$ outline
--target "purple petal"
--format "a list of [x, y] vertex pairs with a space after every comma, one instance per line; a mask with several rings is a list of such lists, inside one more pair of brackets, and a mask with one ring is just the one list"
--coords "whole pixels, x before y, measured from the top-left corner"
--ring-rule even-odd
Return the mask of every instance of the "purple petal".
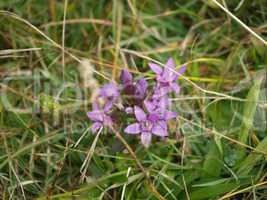
[[178, 72], [174, 74], [173, 78], [172, 76], [172, 81], [173, 81], [177, 80], [179, 76], [185, 72], [186, 68], [186, 66], [184, 65], [181, 67], [180, 67]]
[[145, 94], [147, 89], [147, 82], [143, 77], [139, 79], [136, 84], [137, 92], [139, 96], [140, 94], [141, 99]]
[[169, 80], [172, 79], [172, 78], [174, 74], [174, 72], [173, 72], [175, 69], [175, 64], [172, 58], [169, 58], [166, 64], [164, 69], [163, 73], [162, 77], [163, 76], [165, 80]]
[[153, 71], [157, 74], [160, 75], [162, 72], [162, 68], [158, 65], [154, 63], [150, 63], [148, 64], [152, 71]]
[[173, 69], [175, 68], [175, 63], [173, 59], [171, 58], [170, 57], [167, 61], [166, 66]]
[[108, 126], [112, 126], [113, 122], [111, 117], [107, 115], [104, 115], [103, 119], [104, 118], [103, 122], [104, 124], [104, 125]]
[[113, 101], [107, 101], [104, 107], [104, 111], [107, 112], [111, 109], [113, 105]]
[[96, 122], [92, 124], [91, 129], [93, 133], [98, 132], [96, 131], [102, 127], [102, 123], [98, 122]]
[[165, 110], [170, 104], [170, 100], [169, 100], [168, 96], [162, 96], [159, 101], [158, 106], [161, 110]]
[[150, 111], [150, 113], [154, 111], [155, 107], [155, 104], [154, 106], [153, 102], [146, 100], [144, 102], [145, 108], [146, 108], [149, 113]]
[[145, 121], [146, 119], [146, 115], [144, 111], [139, 107], [138, 106], [134, 106], [135, 118], [136, 116], [137, 121]]
[[155, 124], [152, 129], [152, 133], [158, 136], [164, 137], [168, 135], [167, 129], [163, 128], [162, 125], [163, 124]]
[[167, 132], [167, 122], [165, 120], [162, 120], [158, 121], [158, 123], [162, 129], [166, 130]]
[[165, 111], [164, 114], [164, 118], [165, 120], [169, 120], [177, 117], [177, 113], [175, 112], [169, 111]]
[[133, 78], [132, 77], [132, 76], [127, 69], [123, 69], [120, 76], [120, 81], [121, 79], [122, 83], [126, 85], [126, 84], [130, 84], [131, 83]]
[[139, 123], [135, 123], [133, 124], [132, 124], [126, 127], [124, 131], [129, 134], [136, 134], [140, 133], [140, 124]]
[[87, 115], [90, 120], [95, 121], [103, 121], [103, 112], [99, 111], [90, 111], [92, 112], [87, 112]]
[[146, 148], [150, 146], [148, 145], [150, 145], [152, 136], [151, 133], [147, 132], [142, 132], [141, 135], [141, 141], [142, 143]]
[[186, 65], [184, 65], [178, 69], [180, 70], [178, 71], [179, 75], [183, 74], [186, 70]]
[[94, 111], [99, 111], [100, 109], [98, 103], [95, 101], [92, 102], [92, 107]]
[[171, 87], [177, 95], [178, 93], [179, 95], [180, 89], [180, 85], [179, 87], [177, 83], [173, 83], [172, 82]]
[[153, 98], [158, 98], [162, 97], [166, 95], [170, 92], [170, 87], [168, 86], [162, 87], [158, 86], [153, 95]]
[[125, 112], [128, 114], [130, 114], [134, 112], [132, 107], [127, 107], [126, 109], [125, 107]]
[[100, 92], [99, 92], [102, 97], [117, 97], [119, 96], [119, 92], [117, 86], [113, 83], [108, 83], [110, 84], [105, 84], [100, 90]]

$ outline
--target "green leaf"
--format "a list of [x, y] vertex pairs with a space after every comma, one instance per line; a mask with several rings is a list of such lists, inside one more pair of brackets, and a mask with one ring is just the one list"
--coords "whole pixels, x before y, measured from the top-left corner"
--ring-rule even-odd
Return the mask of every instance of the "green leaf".
[[[191, 200], [213, 199], [227, 192], [230, 192], [241, 187], [246, 185], [250, 183], [251, 180], [249, 179], [242, 179], [244, 180], [237, 181], [233, 180], [226, 183], [217, 184], [199, 189], [191, 189], [190, 191], [190, 187], [188, 192]], [[186, 194], [184, 194], [180, 196], [179, 199], [186, 199]]]
[[[211, 120], [212, 121], [215, 128], [219, 131], [223, 130], [224, 132], [226, 129], [227, 128], [232, 128], [232, 127], [237, 125], [236, 123], [232, 124], [232, 121], [236, 122], [238, 120], [233, 120], [234, 114], [235, 111], [239, 111], [241, 105], [236, 102], [224, 101], [219, 101], [217, 102], [212, 104], [208, 107], [207, 111], [207, 115]], [[230, 126], [228, 125], [233, 124]]]
[[[264, 155], [257, 153], [252, 152], [250, 155], [248, 155], [246, 159], [239, 165], [240, 167], [237, 172], [238, 175], [247, 175], [258, 162], [264, 158]], [[256, 150], [263, 151], [267, 153], [267, 137], [265, 137], [258, 145], [256, 148]]]
[[[187, 171], [183, 173], [183, 176], [179, 176], [178, 180], [177, 178], [177, 183], [183, 187], [185, 183], [187, 187], [194, 181], [199, 178], [200, 174], [200, 171], [196, 169], [193, 170]], [[178, 194], [184, 189], [178, 188], [177, 188], [175, 192], [177, 194]], [[184, 176], [184, 181], [183, 179]]]
[[206, 182], [198, 184], [195, 184], [191, 186], [193, 187], [203, 187], [212, 186], [224, 183], [228, 181], [230, 179], [226, 178], [222, 178], [224, 179], [220, 179]]
[[244, 106], [243, 117], [241, 128], [239, 132], [239, 141], [243, 143], [246, 143], [248, 138], [249, 132], [251, 128], [253, 125], [254, 117], [257, 105], [257, 102], [259, 98], [260, 90], [262, 79], [263, 78], [259, 78], [257, 79], [256, 79], [247, 96], [246, 99], [247, 100]]
[[[247, 143], [249, 132], [253, 126], [253, 123], [257, 105], [257, 102], [259, 98], [260, 90], [262, 79], [262, 77], [260, 77], [256, 79], [248, 93], [246, 99], [247, 100], [244, 106], [242, 122], [240, 130], [238, 134], [238, 138], [241, 143]], [[245, 149], [241, 148], [243, 149], [239, 149], [239, 160], [241, 160], [245, 155]]]
[[222, 159], [222, 155], [218, 147], [214, 141], [212, 141], [209, 146], [209, 150], [208, 154], [207, 154], [204, 162], [203, 169], [202, 178], [219, 177], [220, 175], [221, 169], [223, 165], [221, 159]]

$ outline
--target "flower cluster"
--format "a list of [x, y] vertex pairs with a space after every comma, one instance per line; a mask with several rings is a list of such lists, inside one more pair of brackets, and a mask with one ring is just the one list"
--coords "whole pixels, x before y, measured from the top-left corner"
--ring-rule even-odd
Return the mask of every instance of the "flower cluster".
[[[152, 136], [153, 135], [164, 137], [168, 136], [167, 122], [171, 119], [176, 118], [177, 114], [175, 112], [168, 110], [171, 102], [168, 95], [172, 92], [179, 93], [180, 88], [176, 82], [180, 74], [181, 74], [186, 70], [185, 66], [181, 67], [177, 73], [175, 70], [175, 64], [172, 58], [169, 58], [163, 69], [158, 65], [154, 63], [149, 63], [149, 67], [156, 75], [156, 81], [154, 81], [151, 90], [149, 90], [148, 83], [143, 77], [136, 81], [134, 80], [132, 75], [126, 69], [122, 70], [120, 77], [121, 84], [117, 85], [114, 83], [110, 83], [105, 85], [99, 89], [97, 97], [92, 106], [94, 109], [86, 114], [93, 123], [91, 129], [94, 134], [97, 131], [102, 127], [108, 127], [110, 131], [112, 126], [118, 126], [122, 125], [123, 121], [121, 117], [125, 115], [126, 119], [130, 118], [135, 122], [126, 125], [124, 132], [128, 134], [140, 134], [142, 144], [147, 148], [151, 142]], [[125, 121], [128, 123], [129, 120]]]

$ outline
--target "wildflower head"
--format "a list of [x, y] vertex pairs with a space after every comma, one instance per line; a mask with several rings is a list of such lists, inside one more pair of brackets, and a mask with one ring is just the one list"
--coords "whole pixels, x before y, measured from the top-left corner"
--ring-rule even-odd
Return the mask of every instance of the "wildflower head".
[[101, 89], [100, 87], [99, 94], [99, 98], [103, 100], [104, 106], [105, 113], [106, 112], [108, 112], [117, 101], [118, 103], [118, 99], [120, 95], [120, 93], [118, 87], [113, 83], [108, 83], [110, 84], [105, 84]]
[[148, 147], [151, 141], [152, 135], [153, 134], [163, 137], [167, 136], [168, 135], [166, 121], [156, 114], [155, 113], [151, 114], [146, 114], [140, 107], [136, 106], [134, 108], [135, 119], [136, 117], [137, 122], [134, 123], [127, 126], [124, 131], [129, 134], [141, 134], [141, 140], [142, 144], [146, 147]]
[[127, 104], [129, 105], [127, 106], [140, 105], [146, 96], [147, 87], [147, 83], [145, 79], [142, 77], [138, 80], [135, 82], [134, 82], [131, 74], [125, 69], [121, 72], [120, 80], [121, 78], [122, 86], [122, 90], [121, 92], [125, 101], [126, 105]]
[[[150, 69], [156, 73], [156, 81], [149, 92], [147, 81], [142, 77], [135, 81], [131, 73], [127, 69], [122, 70], [120, 77], [121, 83], [118, 87], [115, 83], [109, 83], [100, 88], [99, 94], [93, 104], [93, 110], [87, 113], [88, 118], [93, 122], [91, 129], [93, 133], [105, 126], [109, 127], [114, 126], [118, 127], [126, 123], [124, 131], [125, 133], [133, 135], [140, 135], [141, 142], [146, 148], [150, 145], [153, 135], [161, 137], [168, 137], [168, 128], [167, 124], [169, 120], [176, 118], [177, 114], [169, 109], [170, 105], [169, 93], [173, 91], [177, 94], [181, 88], [176, 84], [177, 77], [185, 71], [185, 67], [181, 67], [177, 74], [175, 71], [175, 64], [171, 57], [163, 68], [153, 63], [149, 63]], [[133, 118], [134, 123], [130, 124], [127, 124], [129, 118]], [[118, 106], [120, 102], [122, 106]]]
[[93, 123], [91, 127], [92, 132], [94, 133], [100, 129], [102, 127], [107, 126], [111, 126], [112, 124], [112, 120], [110, 116], [103, 110], [101, 110], [96, 102], [94, 102], [93, 105], [93, 111], [89, 112], [87, 112], [87, 115], [90, 120], [94, 122]]
[[179, 93], [180, 89], [180, 88], [175, 81], [178, 79], [179, 75], [181, 75], [185, 70], [186, 69], [185, 66], [182, 66], [178, 73], [175, 70], [175, 66], [176, 66], [172, 58], [169, 58], [163, 69], [158, 65], [154, 63], [149, 63], [149, 65], [152, 71], [154, 71], [156, 74], [157, 85], [158, 95], [164, 95], [172, 91], [173, 91], [177, 94]]

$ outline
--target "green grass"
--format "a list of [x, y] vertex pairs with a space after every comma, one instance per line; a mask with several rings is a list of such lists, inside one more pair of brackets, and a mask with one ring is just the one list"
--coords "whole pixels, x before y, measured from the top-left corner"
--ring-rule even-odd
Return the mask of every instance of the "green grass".
[[[149, 199], [184, 200], [227, 199], [267, 199], [267, 132], [266, 87], [267, 47], [264, 43], [267, 39], [267, 4], [262, 0], [226, 1], [218, 1], [229, 9], [246, 27], [217, 6], [213, 0], [205, 1], [189, 0], [171, 1], [103, 0], [35, 1], [1, 0], [0, 5], [0, 134], [0, 198], [4, 200], [11, 199], [53, 199], [57, 200], [78, 199]], [[154, 140], [148, 150], [142, 146], [138, 138], [125, 135], [121, 130], [115, 134], [104, 133], [97, 136], [92, 134], [88, 128], [90, 123], [85, 114], [90, 109], [91, 97], [97, 87], [113, 79], [117, 81], [121, 69], [127, 67], [137, 76], [144, 75], [147, 79], [153, 76], [148, 67], [148, 62], [154, 60], [164, 64], [168, 57], [173, 57], [178, 66], [186, 62], [188, 66], [185, 76], [178, 81], [182, 87], [181, 95], [173, 99], [174, 108], [179, 114], [178, 118], [170, 123], [171, 131], [168, 140]], [[79, 63], [87, 59], [91, 62], [82, 68]]]

